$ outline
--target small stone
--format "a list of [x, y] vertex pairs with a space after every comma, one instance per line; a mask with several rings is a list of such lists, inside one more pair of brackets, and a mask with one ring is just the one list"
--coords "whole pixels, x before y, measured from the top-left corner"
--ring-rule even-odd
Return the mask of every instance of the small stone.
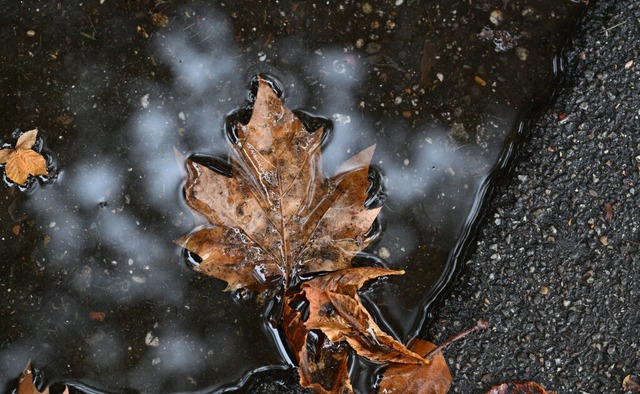
[[390, 256], [390, 251], [385, 247], [381, 247], [378, 252], [378, 254], [381, 258], [386, 259], [388, 259]]
[[154, 336], [152, 332], [150, 331], [146, 333], [145, 339], [145, 343], [147, 346], [154, 347], [158, 347], [159, 345], [159, 341], [158, 337]]
[[489, 16], [489, 21], [496, 26], [499, 26], [504, 20], [504, 15], [502, 11], [500, 10], [492, 10]]
[[529, 52], [526, 48], [522, 47], [517, 47], [516, 50], [516, 54], [520, 61], [526, 61], [528, 57], [529, 53]]
[[157, 12], [152, 14], [151, 18], [152, 22], [153, 25], [157, 27], [165, 27], [167, 26], [169, 22], [169, 17], [164, 14], [160, 12]]
[[370, 3], [364, 3], [362, 6], [362, 11], [366, 14], [370, 14], [373, 10], [373, 8]]
[[374, 54], [380, 51], [381, 47], [381, 45], [377, 43], [373, 42], [371, 42], [367, 44], [365, 51], [369, 54]]

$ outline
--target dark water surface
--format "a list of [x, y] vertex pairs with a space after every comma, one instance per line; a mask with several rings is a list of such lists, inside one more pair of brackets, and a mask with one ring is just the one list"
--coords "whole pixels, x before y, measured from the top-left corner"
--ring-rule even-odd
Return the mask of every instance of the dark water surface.
[[[322, 1], [81, 1], [3, 1], [1, 15], [0, 82], [3, 143], [14, 143], [14, 129], [40, 128], [55, 174], [50, 181], [37, 180], [25, 194], [5, 179], [0, 196], [0, 389], [10, 390], [29, 358], [44, 371], [49, 382], [75, 382], [109, 392], [213, 391], [232, 386], [253, 370], [289, 363], [264, 318], [267, 307], [256, 298], [240, 299], [223, 291], [223, 282], [191, 272], [174, 240], [191, 230], [197, 221], [181, 199], [182, 174], [175, 153], [221, 155], [226, 151], [222, 129], [227, 113], [247, 105], [248, 83], [256, 73], [269, 73], [283, 82], [287, 105], [333, 121], [333, 133], [323, 157], [327, 173], [356, 152], [376, 142], [374, 164], [383, 175], [387, 197], [382, 213], [383, 237], [369, 249], [390, 268], [405, 269], [408, 274], [379, 281], [363, 292], [381, 325], [402, 340], [419, 334], [429, 318], [430, 304], [451, 277], [483, 203], [492, 170], [505, 165], [532, 109], [549, 98], [561, 67], [560, 49], [585, 5], [569, 1]], [[92, 311], [105, 313], [101, 322]]]

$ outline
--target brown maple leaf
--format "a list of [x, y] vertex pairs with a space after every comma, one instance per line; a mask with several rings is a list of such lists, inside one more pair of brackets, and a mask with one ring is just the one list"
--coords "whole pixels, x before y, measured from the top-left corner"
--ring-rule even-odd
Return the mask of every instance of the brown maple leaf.
[[47, 175], [46, 161], [42, 155], [31, 148], [35, 145], [38, 129], [33, 129], [22, 134], [18, 139], [15, 148], [7, 148], [0, 150], [0, 164], [5, 164], [5, 171], [8, 178], [12, 181], [20, 185], [24, 185], [29, 175]]
[[[20, 376], [18, 383], [17, 394], [49, 394], [49, 389], [47, 386], [41, 393], [36, 387], [34, 383], [34, 371], [30, 361], [29, 361]], [[66, 386], [62, 394], [69, 394], [69, 390]]]
[[184, 188], [187, 204], [205, 218], [208, 224], [181, 238], [176, 242], [203, 259], [196, 270], [227, 282], [227, 291], [241, 288], [264, 289], [274, 282], [289, 286], [301, 274], [342, 269], [350, 266], [353, 257], [371, 242], [366, 235], [381, 208], [366, 209], [369, 166], [375, 147], [369, 148], [357, 154], [340, 166], [331, 180], [322, 175], [321, 155], [322, 129], [307, 131], [300, 120], [286, 107], [267, 82], [259, 76], [257, 93], [250, 121], [237, 127], [237, 138], [228, 141], [231, 152], [231, 178], [191, 160], [187, 161], [187, 180]]
[[[379, 386], [378, 394], [404, 393], [423, 394], [443, 394], [447, 393], [452, 381], [452, 377], [442, 353], [439, 352], [431, 359], [429, 364], [411, 364], [391, 363], [387, 369], [383, 372], [383, 376]], [[436, 348], [436, 345], [428, 341], [419, 339], [414, 339], [408, 348], [414, 352], [425, 356], [431, 351]]]

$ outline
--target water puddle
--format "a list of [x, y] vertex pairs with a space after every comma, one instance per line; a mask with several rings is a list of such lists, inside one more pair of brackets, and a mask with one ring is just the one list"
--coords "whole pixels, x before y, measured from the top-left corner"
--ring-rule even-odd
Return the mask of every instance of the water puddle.
[[[430, 305], [455, 272], [491, 184], [492, 171], [504, 167], [525, 132], [529, 112], [549, 99], [562, 66], [561, 49], [584, 6], [571, 1], [502, 1], [462, 2], [403, 0], [379, 2], [233, 1], [110, 2], [98, 0], [75, 4], [58, 1], [34, 5], [11, 3], [0, 17], [5, 44], [0, 50], [3, 120], [2, 143], [13, 143], [12, 131], [39, 127], [59, 170], [53, 182], [39, 182], [26, 193], [2, 184], [0, 195], [0, 332], [0, 390], [12, 388], [28, 359], [45, 371], [48, 382], [75, 382], [86, 391], [123, 392], [230, 391], [244, 381], [243, 391], [265, 391], [296, 379], [278, 342], [278, 334], [264, 320], [269, 306], [255, 298], [232, 297], [221, 281], [193, 273], [173, 241], [194, 228], [196, 220], [181, 198], [182, 171], [175, 154], [227, 155], [222, 130], [227, 114], [247, 105], [248, 83], [257, 72], [273, 74], [283, 85], [287, 106], [331, 119], [333, 130], [322, 157], [327, 174], [361, 149], [377, 143], [373, 162], [384, 182], [386, 197], [381, 215], [382, 237], [368, 250], [390, 268], [405, 269], [408, 274], [379, 281], [362, 293], [381, 326], [402, 340], [418, 335], [430, 317]], [[362, 361], [353, 367], [361, 388], [372, 382]]]

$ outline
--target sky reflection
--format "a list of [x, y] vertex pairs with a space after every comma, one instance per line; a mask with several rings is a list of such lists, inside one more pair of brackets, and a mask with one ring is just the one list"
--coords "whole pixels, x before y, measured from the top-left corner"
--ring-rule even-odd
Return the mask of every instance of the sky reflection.
[[[380, 19], [378, 29], [367, 30], [379, 13], [361, 14], [356, 25], [350, 3], [336, 9], [306, 10], [319, 30], [306, 29], [302, 8], [263, 15], [276, 9], [235, 12], [249, 2], [219, 3], [187, 1], [186, 5], [158, 4], [171, 21], [165, 28], [151, 28], [147, 6], [131, 3], [138, 11], [129, 13], [109, 2], [64, 6], [60, 19], [42, 19], [35, 13], [38, 37], [48, 37], [19, 56], [30, 57], [43, 53], [44, 59], [11, 83], [2, 81], [3, 90], [19, 92], [19, 107], [32, 100], [40, 104], [16, 124], [35, 122], [33, 112], [47, 121], [47, 142], [61, 170], [55, 183], [38, 186], [26, 199], [6, 198], [5, 206], [17, 201], [25, 216], [10, 214], [1, 239], [20, 242], [11, 256], [22, 260], [6, 265], [6, 291], [13, 303], [7, 304], [9, 337], [0, 348], [0, 369], [16, 377], [28, 358], [48, 367], [48, 375], [58, 379], [82, 380], [109, 391], [132, 389], [149, 392], [200, 390], [234, 383], [247, 372], [268, 365], [287, 364], [263, 326], [266, 305], [253, 298], [244, 300], [222, 292], [225, 284], [189, 271], [174, 240], [191, 231], [198, 221], [182, 201], [183, 158], [195, 152], [225, 157], [229, 151], [222, 131], [226, 115], [247, 105], [248, 83], [256, 73], [270, 73], [281, 81], [287, 106], [333, 120], [332, 138], [324, 149], [322, 160], [327, 176], [358, 151], [377, 144], [372, 164], [382, 173], [387, 196], [381, 215], [385, 234], [371, 249], [392, 268], [405, 269], [408, 274], [379, 281], [367, 295], [380, 307], [376, 315], [402, 339], [416, 332], [423, 317], [423, 303], [469, 218], [484, 181], [502, 149], [505, 137], [515, 122], [515, 109], [496, 99], [495, 91], [474, 85], [474, 70], [489, 69], [487, 57], [469, 56], [461, 62], [455, 49], [457, 71], [437, 69], [445, 74], [443, 85], [432, 85], [432, 93], [421, 90], [418, 72], [424, 38], [410, 13], [396, 13], [391, 1], [377, 5], [402, 32]], [[379, 35], [379, 53], [368, 53], [366, 43]], [[468, 138], [456, 138], [452, 129], [461, 125]], [[104, 321], [91, 320], [90, 312], [104, 312]], [[474, 37], [473, 27], [459, 25], [468, 37]], [[21, 224], [19, 236], [10, 232], [15, 223]], [[149, 37], [142, 37], [135, 27], [147, 29]], [[462, 78], [457, 84], [445, 85], [456, 76]], [[281, 30], [284, 19], [292, 30]], [[449, 115], [459, 109], [459, 117]]]

